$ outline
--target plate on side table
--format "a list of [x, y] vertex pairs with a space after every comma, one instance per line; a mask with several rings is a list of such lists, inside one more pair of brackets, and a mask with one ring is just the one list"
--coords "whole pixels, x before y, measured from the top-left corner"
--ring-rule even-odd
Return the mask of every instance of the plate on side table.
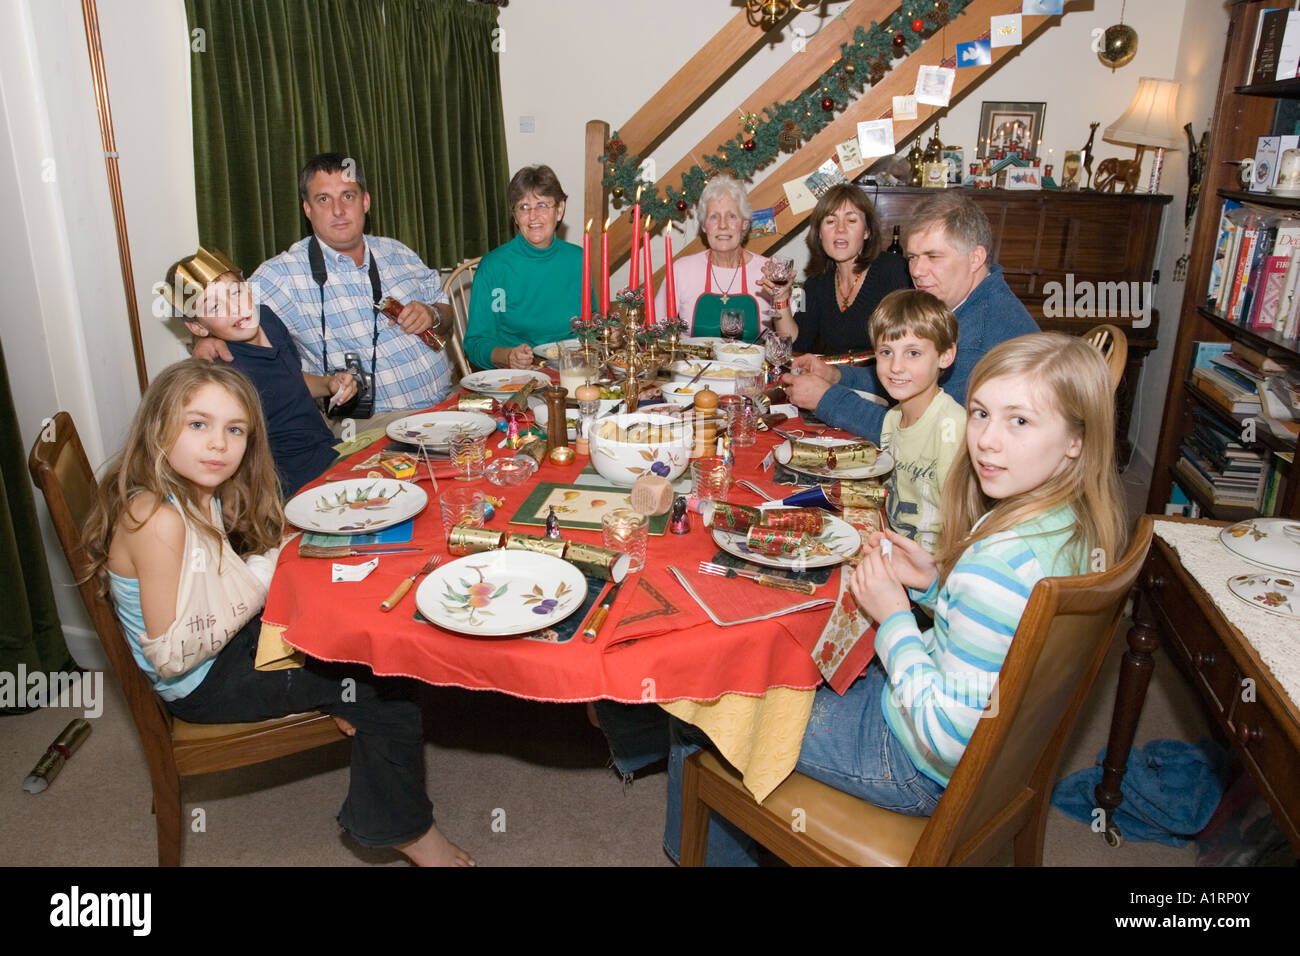
[[1222, 530], [1220, 534], [1220, 541], [1230, 551], [1254, 565], [1285, 575], [1295, 575], [1300, 578], [1300, 523], [1292, 519], [1258, 517], [1239, 522]]
[[1227, 586], [1233, 595], [1246, 603], [1269, 612], [1294, 619], [1300, 617], [1300, 604], [1297, 600], [1295, 579], [1278, 575], [1258, 574], [1237, 575], [1227, 580]]

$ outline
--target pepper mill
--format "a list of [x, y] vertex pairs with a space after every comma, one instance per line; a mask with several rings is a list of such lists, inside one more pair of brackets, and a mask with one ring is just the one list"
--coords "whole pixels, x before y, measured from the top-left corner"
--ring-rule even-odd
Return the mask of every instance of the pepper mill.
[[559, 447], [568, 447], [567, 430], [566, 401], [569, 390], [558, 385], [553, 384], [542, 390], [542, 396], [547, 406], [547, 454]]
[[717, 423], [719, 399], [717, 394], [706, 387], [695, 394], [693, 401], [695, 415], [694, 422], [694, 447], [691, 454], [692, 458], [713, 456], [718, 427]]

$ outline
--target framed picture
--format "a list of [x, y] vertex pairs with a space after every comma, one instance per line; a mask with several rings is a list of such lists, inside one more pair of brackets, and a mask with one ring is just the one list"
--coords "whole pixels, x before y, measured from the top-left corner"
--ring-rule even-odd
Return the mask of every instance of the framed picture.
[[1005, 170], [1005, 188], [1011, 190], [1015, 189], [1024, 190], [1038, 190], [1042, 188], [1041, 169], [1037, 167], [1024, 167], [1008, 166]]
[[1041, 140], [1045, 111], [1045, 102], [1018, 102], [984, 101], [981, 107], [980, 135], [976, 154], [981, 158], [995, 158], [999, 148], [1009, 153], [1017, 149], [1022, 158], [1032, 159], [1037, 157], [1038, 144]]
[[961, 185], [963, 181], [963, 164], [964, 150], [960, 147], [949, 147], [942, 150], [942, 159], [948, 166], [948, 174], [947, 181], [949, 185]]
[[1061, 188], [1067, 190], [1075, 190], [1079, 188], [1082, 168], [1082, 151], [1069, 150], [1065, 152], [1062, 168]]

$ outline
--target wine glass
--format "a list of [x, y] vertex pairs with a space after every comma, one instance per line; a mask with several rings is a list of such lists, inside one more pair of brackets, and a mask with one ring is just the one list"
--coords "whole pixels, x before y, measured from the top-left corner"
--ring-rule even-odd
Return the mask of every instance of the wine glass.
[[774, 332], [769, 332], [765, 342], [765, 357], [770, 366], [775, 370], [787, 370], [792, 358], [792, 337], [780, 335]]
[[776, 299], [781, 298], [786, 286], [793, 280], [795, 273], [793, 260], [785, 256], [772, 256], [763, 264], [763, 272], [776, 289], [773, 299], [773, 305], [766, 313], [769, 320], [769, 327], [773, 327], [779, 314], [776, 308]]
[[740, 338], [744, 330], [744, 317], [742, 311], [734, 309], [722, 309], [719, 314], [719, 329], [721, 337], [728, 343], [734, 342]]

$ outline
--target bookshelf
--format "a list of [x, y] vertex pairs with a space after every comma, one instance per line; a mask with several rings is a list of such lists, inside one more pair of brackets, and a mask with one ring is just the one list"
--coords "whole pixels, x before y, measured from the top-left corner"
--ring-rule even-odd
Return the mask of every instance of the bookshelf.
[[[1300, 343], [1269, 331], [1252, 330], [1224, 319], [1205, 304], [1224, 201], [1231, 200], [1284, 212], [1300, 212], [1300, 199], [1242, 191], [1237, 182], [1237, 160], [1255, 155], [1258, 137], [1274, 133], [1275, 110], [1279, 100], [1300, 100], [1300, 79], [1249, 85], [1241, 84], [1250, 64], [1258, 15], [1265, 9], [1280, 5], [1269, 0], [1235, 0], [1232, 6], [1202, 188], [1203, 198], [1194, 229], [1180, 320], [1147, 506], [1148, 512], [1160, 514], [1170, 500], [1175, 481], [1208, 518], [1231, 521], [1251, 516], [1255, 510], [1213, 504], [1203, 492], [1176, 478], [1181, 449], [1195, 428], [1198, 414], [1216, 419], [1226, 427], [1243, 428], [1248, 415], [1231, 415], [1190, 383], [1189, 373], [1198, 342], [1240, 342], [1257, 351], [1275, 353], [1283, 363], [1300, 364]], [[1270, 434], [1262, 420], [1256, 430], [1257, 441], [1245, 446], [1260, 453], [1280, 474], [1275, 514], [1300, 518], [1300, 472], [1282, 456], [1294, 449]]]

